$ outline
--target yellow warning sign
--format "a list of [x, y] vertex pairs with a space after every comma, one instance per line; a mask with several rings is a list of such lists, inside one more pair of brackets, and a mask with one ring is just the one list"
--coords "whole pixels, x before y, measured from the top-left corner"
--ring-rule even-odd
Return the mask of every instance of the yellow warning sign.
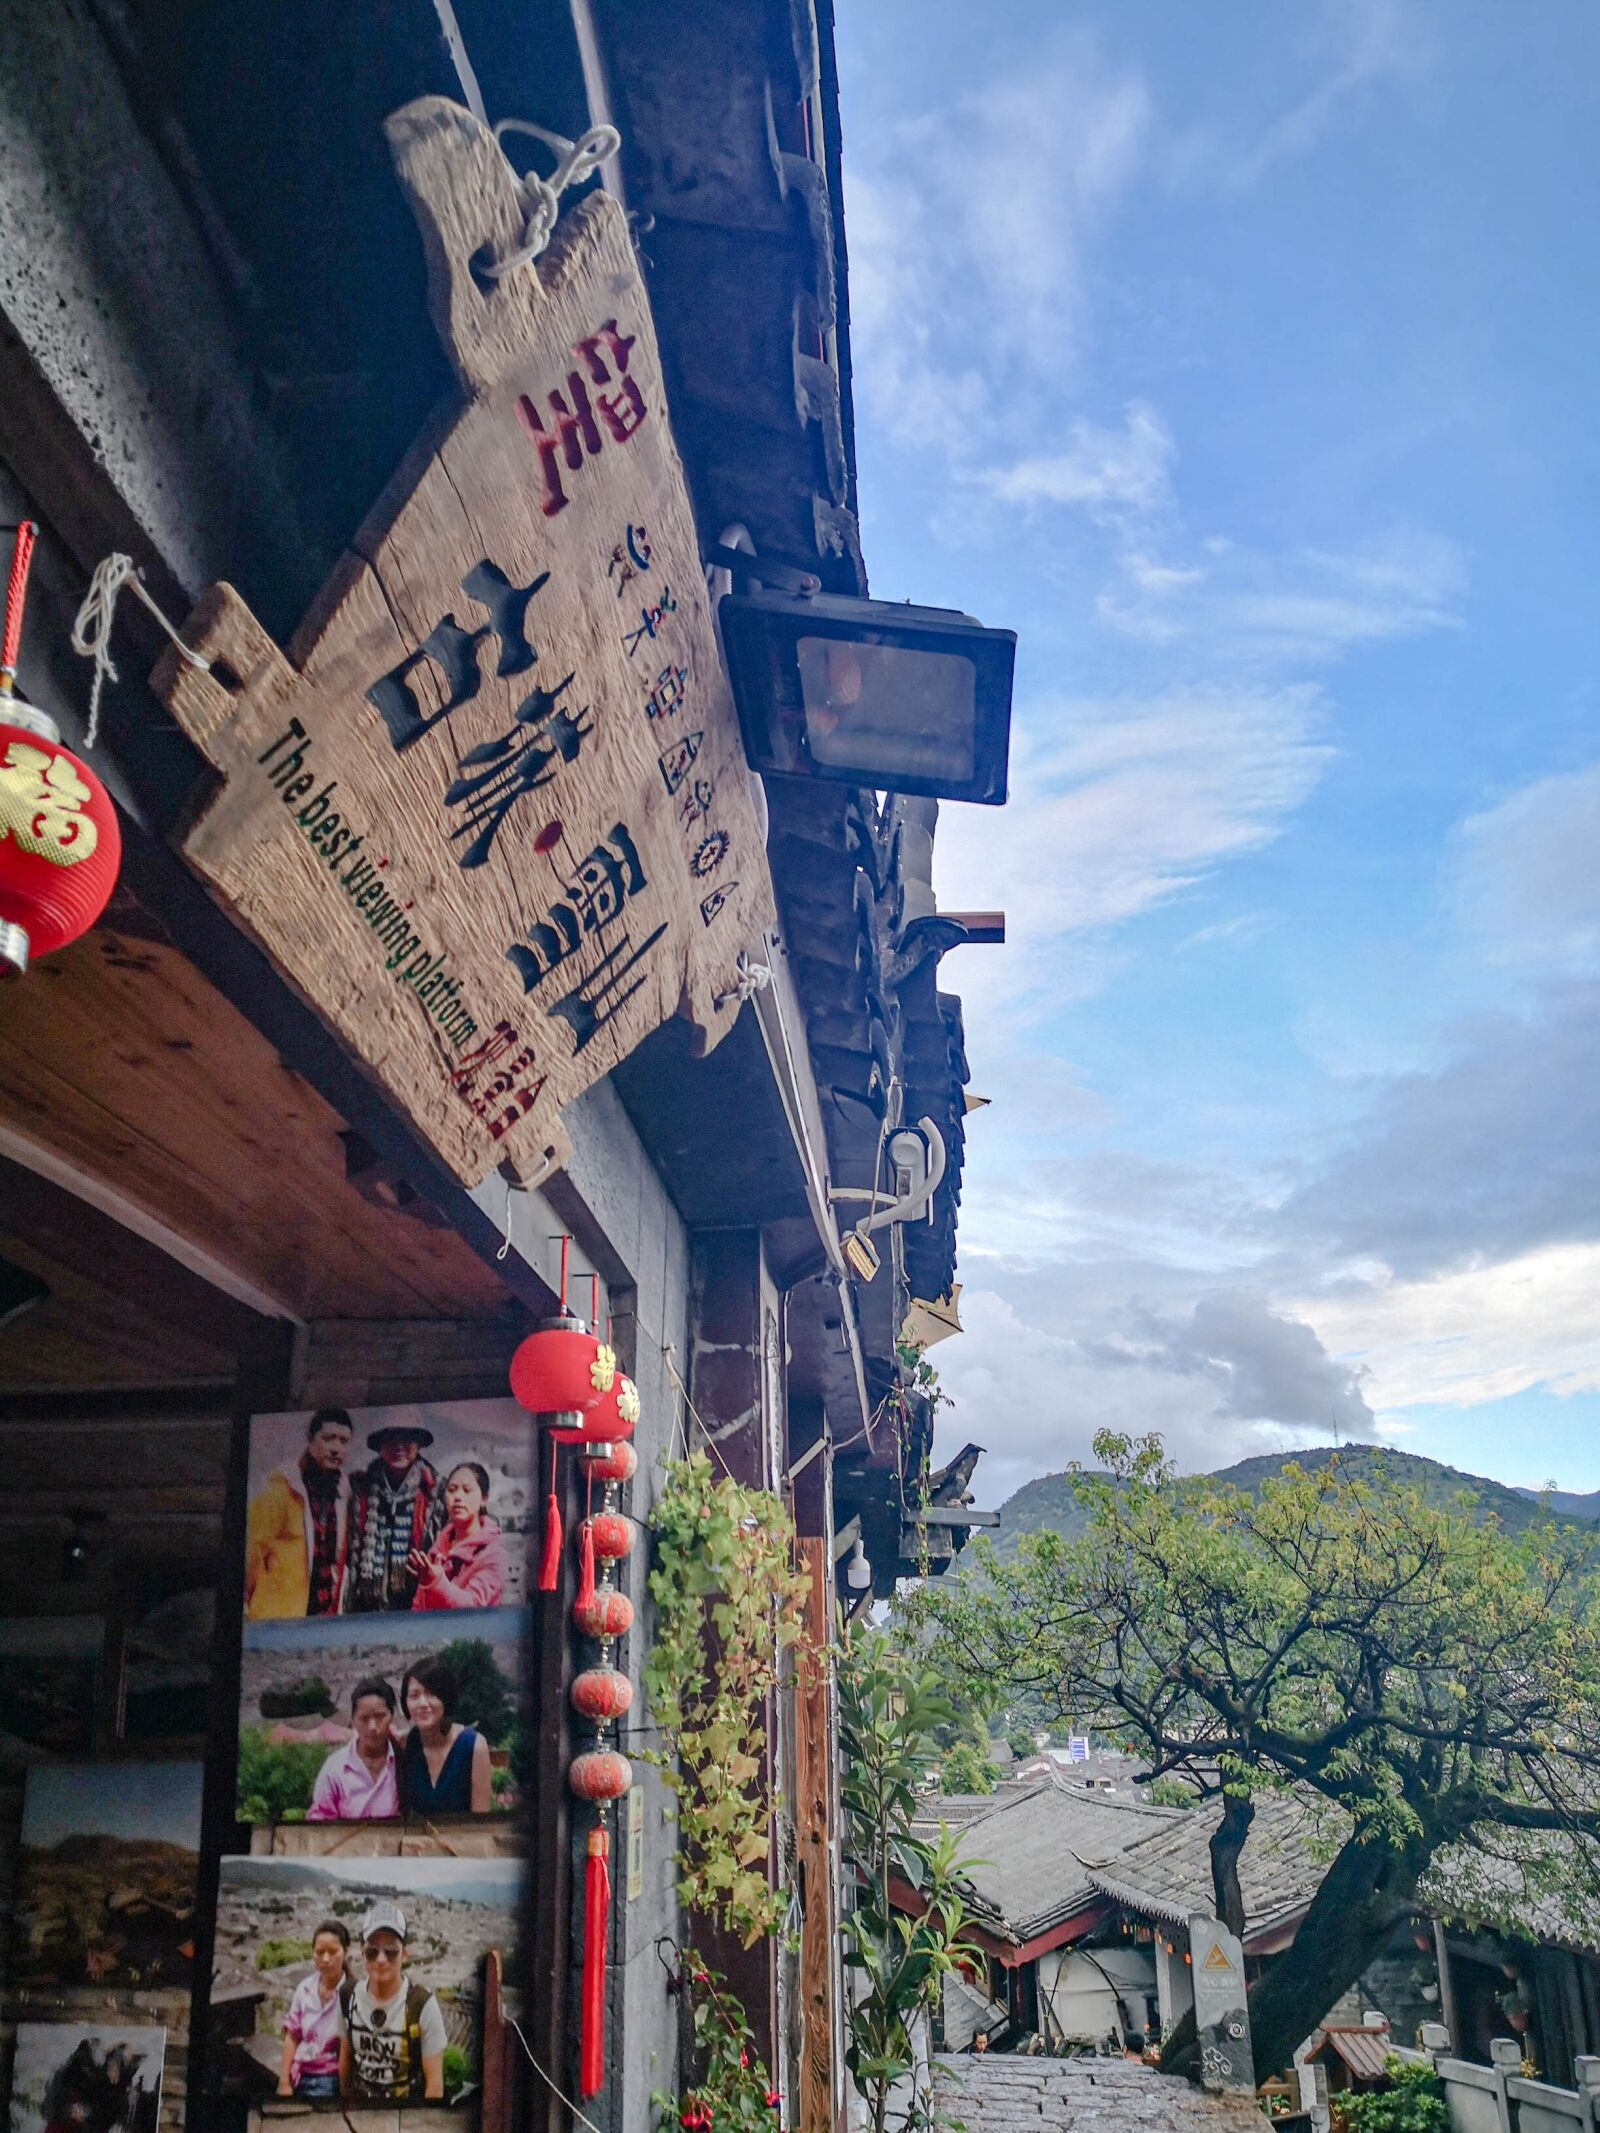
[[1203, 1960], [1201, 1967], [1203, 1971], [1232, 1971], [1234, 1966], [1217, 1941], [1213, 1941], [1210, 1951]]

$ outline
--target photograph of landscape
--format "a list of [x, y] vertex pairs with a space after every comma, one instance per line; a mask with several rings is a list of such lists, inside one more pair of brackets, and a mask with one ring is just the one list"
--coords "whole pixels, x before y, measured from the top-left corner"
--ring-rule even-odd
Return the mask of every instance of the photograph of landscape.
[[[518, 1703], [519, 1660], [528, 1627], [528, 1610], [508, 1608], [390, 1615], [364, 1615], [246, 1624], [242, 1650], [238, 1789], [239, 1819], [257, 1824], [304, 1820], [318, 1773], [328, 1758], [351, 1743], [351, 1693], [361, 1681], [383, 1680], [398, 1698], [406, 1672], [422, 1658], [443, 1658], [456, 1676], [462, 1699], [450, 1717], [482, 1734], [490, 1750], [491, 1813], [507, 1813], [516, 1805], [522, 1740]], [[397, 1747], [406, 1729], [404, 1712], [398, 1710], [393, 1730]]]
[[380, 1899], [400, 1904], [407, 1921], [405, 1978], [426, 1985], [438, 1998], [448, 2038], [445, 2060], [446, 2101], [464, 2100], [478, 2079], [483, 1959], [492, 1948], [500, 1951], [511, 1968], [526, 1870], [521, 1859], [365, 1857], [328, 1862], [292, 1858], [238, 1857], [221, 1862], [212, 2003], [227, 2041], [217, 2067], [224, 2093], [254, 2097], [270, 2094], [276, 2083], [284, 2018], [297, 1985], [312, 1973], [311, 1944], [318, 1923], [330, 1918], [343, 1922], [352, 1936], [351, 1975], [361, 1976], [360, 1938], [363, 1916]]
[[14, 1988], [28, 1995], [88, 1985], [148, 1989], [191, 1981], [203, 1772], [199, 1762], [33, 1765], [28, 1774], [24, 1803], [17, 1920], [11, 1949]]

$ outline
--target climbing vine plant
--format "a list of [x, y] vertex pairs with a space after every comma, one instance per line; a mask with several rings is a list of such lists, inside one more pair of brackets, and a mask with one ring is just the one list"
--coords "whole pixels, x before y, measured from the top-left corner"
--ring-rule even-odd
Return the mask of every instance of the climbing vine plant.
[[651, 1515], [655, 1562], [647, 1582], [656, 1610], [656, 1639], [641, 1678], [660, 1744], [647, 1752], [675, 1797], [681, 1900], [748, 1944], [780, 1929], [788, 1897], [769, 1887], [766, 1872], [775, 1802], [765, 1780], [764, 1723], [766, 1700], [777, 1684], [781, 1655], [800, 1639], [806, 1578], [795, 1570], [793, 1522], [776, 1496], [716, 1474], [705, 1451], [670, 1463]]

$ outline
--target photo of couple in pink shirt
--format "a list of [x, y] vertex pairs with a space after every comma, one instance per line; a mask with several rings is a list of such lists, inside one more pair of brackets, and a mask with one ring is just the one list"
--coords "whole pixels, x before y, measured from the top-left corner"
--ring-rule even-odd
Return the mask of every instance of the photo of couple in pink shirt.
[[[351, 1821], [398, 1818], [403, 1815], [485, 1814], [492, 1810], [491, 1748], [481, 1732], [452, 1715], [461, 1707], [457, 1674], [446, 1657], [422, 1658], [406, 1671], [397, 1694], [385, 1678], [371, 1675], [356, 1683], [350, 1698], [351, 1740], [328, 1755], [315, 1781], [307, 1821]], [[396, 1722], [402, 1717], [404, 1729], [397, 1737]]]

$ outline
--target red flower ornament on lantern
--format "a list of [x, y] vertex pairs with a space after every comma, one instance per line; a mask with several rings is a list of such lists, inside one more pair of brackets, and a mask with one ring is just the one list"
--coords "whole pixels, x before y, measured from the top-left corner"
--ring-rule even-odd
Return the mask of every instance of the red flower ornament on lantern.
[[631, 1553], [637, 1537], [637, 1528], [631, 1518], [616, 1512], [599, 1512], [586, 1522], [591, 1531], [594, 1554], [600, 1561], [621, 1561]]

